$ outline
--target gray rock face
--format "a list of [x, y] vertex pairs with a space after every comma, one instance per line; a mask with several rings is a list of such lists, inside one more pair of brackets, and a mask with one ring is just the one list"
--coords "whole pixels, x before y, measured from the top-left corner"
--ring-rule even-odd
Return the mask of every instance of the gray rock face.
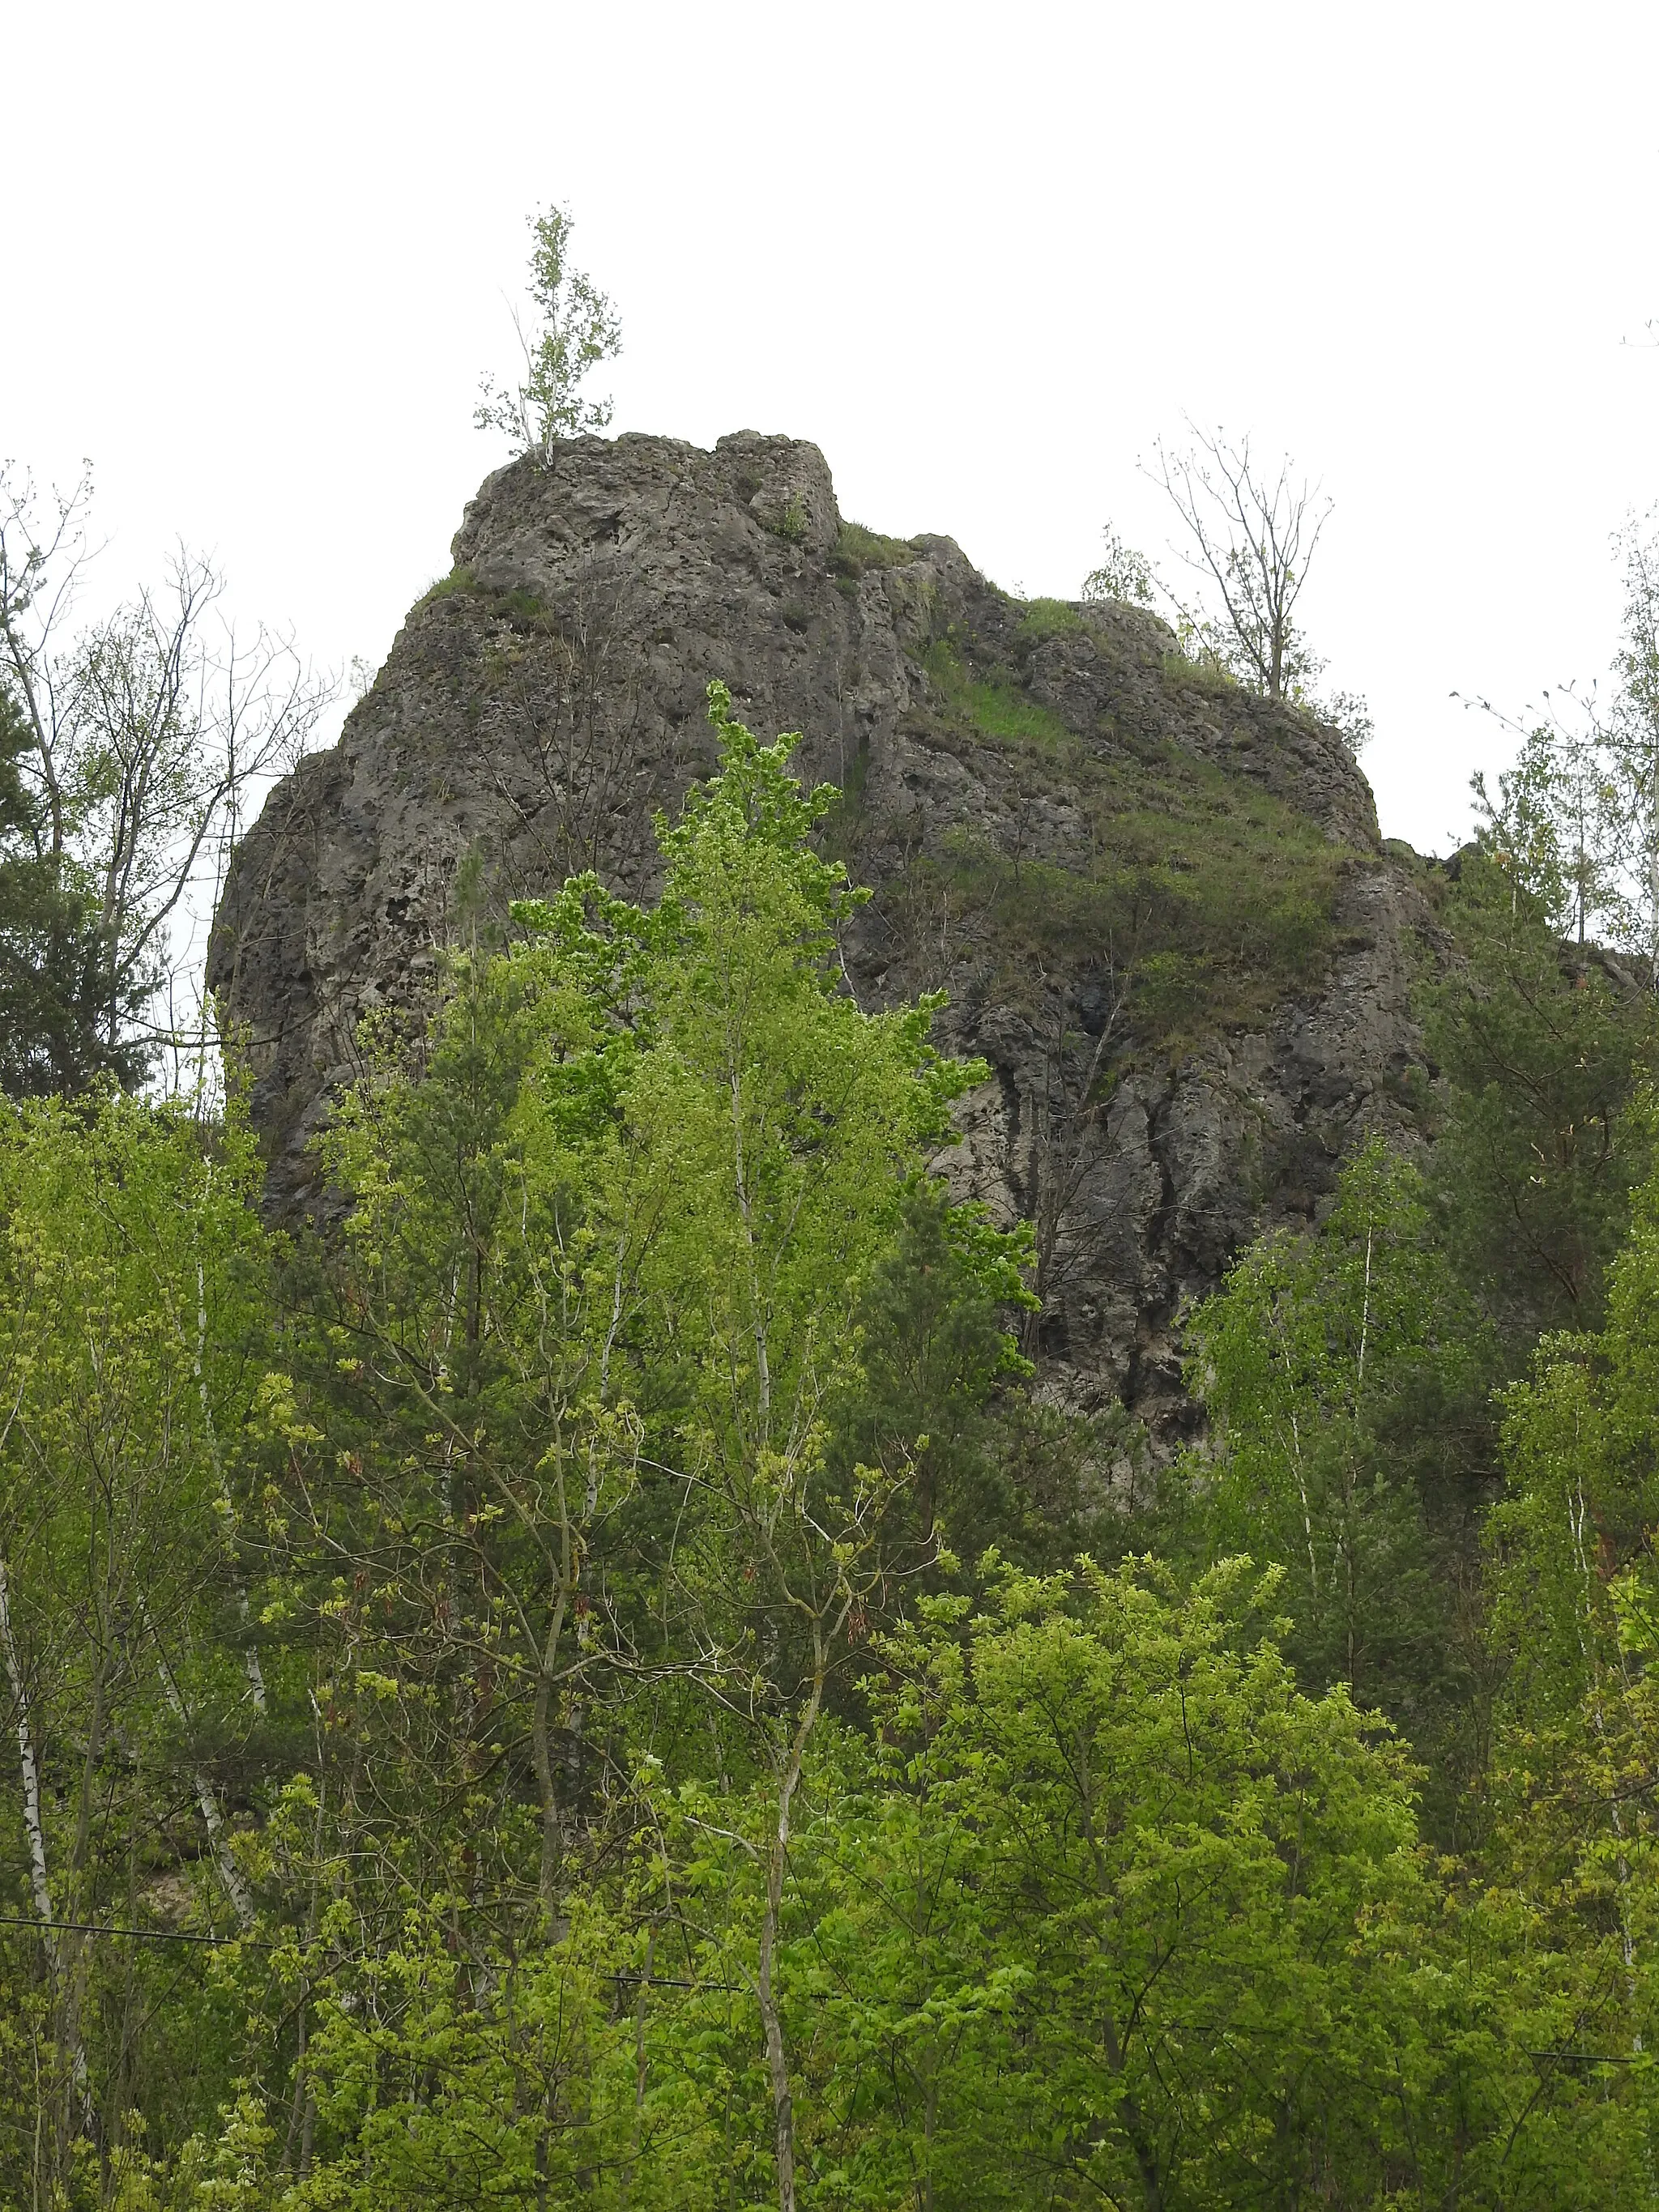
[[[429, 1004], [442, 945], [458, 927], [458, 867], [471, 854], [487, 898], [537, 891], [587, 866], [630, 895], [649, 892], [656, 859], [650, 817], [714, 764], [704, 693], [719, 677], [758, 734], [801, 731], [800, 769], [848, 794], [829, 828], [855, 878], [874, 887], [844, 947], [849, 986], [867, 1006], [945, 987], [940, 1042], [990, 1063], [942, 1167], [957, 1188], [1036, 1224], [1043, 1308], [1030, 1333], [1045, 1392], [1080, 1408], [1125, 1402], [1167, 1443], [1191, 1417], [1179, 1375], [1179, 1315], [1262, 1222], [1310, 1215], [1356, 1136], [1379, 1127], [1410, 1139], [1405, 1077], [1418, 1054], [1406, 985], [1428, 918], [1409, 874], [1381, 855], [1369, 787], [1334, 732], [1191, 669], [1157, 618], [1128, 605], [1024, 607], [988, 585], [948, 538], [892, 542], [844, 529], [824, 459], [811, 445], [742, 432], [708, 452], [649, 436], [568, 441], [541, 471], [519, 461], [486, 480], [453, 542], [454, 573], [414, 610], [339, 741], [278, 786], [238, 854], [217, 921], [209, 973], [241, 1042], [278, 1210], [318, 1202], [312, 1138], [358, 1063], [359, 1024], [380, 1012], [412, 1020]], [[1265, 866], [1294, 848], [1318, 926], [1285, 990], [1249, 951], [1252, 898], [1216, 910], [1214, 962], [1201, 942], [1211, 855], [1260, 852]], [[1146, 1017], [1151, 983], [1181, 959], [1144, 920], [1169, 908], [1229, 985], [1182, 1018]]]

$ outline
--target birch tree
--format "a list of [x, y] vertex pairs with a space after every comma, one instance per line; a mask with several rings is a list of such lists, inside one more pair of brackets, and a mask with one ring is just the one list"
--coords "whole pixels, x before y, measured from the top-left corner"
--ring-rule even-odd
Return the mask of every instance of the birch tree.
[[593, 369], [621, 351], [621, 324], [608, 298], [569, 259], [569, 242], [574, 222], [568, 210], [555, 206], [528, 218], [532, 241], [529, 268], [533, 319], [515, 311], [514, 320], [523, 364], [519, 380], [501, 385], [486, 374], [474, 418], [477, 428], [505, 431], [518, 451], [544, 467], [557, 439], [603, 430], [611, 420], [611, 401], [583, 398], [580, 389]]
[[[826, 1429], [834, 1391], [856, 1362], [858, 1296], [872, 1265], [899, 1228], [905, 1184], [949, 1129], [947, 1107], [979, 1071], [941, 1058], [927, 1042], [932, 1005], [868, 1016], [840, 988], [836, 927], [853, 895], [840, 865], [818, 859], [807, 841], [833, 794], [803, 792], [788, 770], [793, 737], [763, 746], [732, 715], [729, 694], [714, 684], [709, 710], [721, 744], [721, 770], [661, 837], [666, 872], [661, 902], [647, 920], [609, 903], [597, 944], [580, 918], [597, 886], [574, 886], [562, 908], [517, 910], [549, 946], [553, 974], [614, 969], [618, 936], [641, 949], [630, 989], [610, 997], [635, 1041], [617, 1103], [624, 1133], [594, 1194], [594, 1218], [614, 1239], [624, 1220], [648, 1213], [657, 1229], [638, 1261], [638, 1360], [672, 1352], [690, 1396], [671, 1426], [680, 1534], [662, 1568], [694, 1672], [769, 1790], [753, 1985], [773, 2102], [775, 2167], [780, 2212], [795, 2212], [794, 2081], [778, 1986], [779, 1917], [803, 1764], [835, 1680], [934, 1547], [934, 1535], [895, 1510], [907, 1467], [829, 1471]], [[1014, 1241], [986, 1239], [986, 1266], [1006, 1269]]]

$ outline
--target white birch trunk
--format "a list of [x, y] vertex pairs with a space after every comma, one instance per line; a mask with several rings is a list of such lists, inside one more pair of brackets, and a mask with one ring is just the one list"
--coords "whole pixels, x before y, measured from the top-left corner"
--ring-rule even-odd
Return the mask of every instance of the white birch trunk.
[[[191, 1776], [219, 1876], [244, 1933], [252, 1929], [257, 1914], [252, 1893], [231, 1851], [228, 1833], [210, 1778], [198, 1767]], [[189, 1728], [189, 1714], [181, 1693], [158, 1644], [156, 1654], [158, 1673], [169, 1705], [182, 1727]]]
[[10, 1613], [9, 1581], [4, 1558], [0, 1555], [0, 1638], [14, 1704], [23, 1789], [25, 1824], [30, 1858], [31, 1889], [48, 1948], [55, 1961], [56, 1943], [41, 1808], [39, 1765], [33, 1741], [27, 1690], [16, 1647]]

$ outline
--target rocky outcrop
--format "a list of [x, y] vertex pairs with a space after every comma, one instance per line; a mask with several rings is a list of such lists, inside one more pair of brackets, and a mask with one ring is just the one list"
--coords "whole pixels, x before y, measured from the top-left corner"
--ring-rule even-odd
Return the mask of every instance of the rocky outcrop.
[[[871, 1006], [944, 985], [943, 1042], [985, 1056], [992, 1075], [963, 1105], [961, 1142], [941, 1164], [959, 1188], [1036, 1222], [1044, 1309], [1031, 1328], [1044, 1389], [1077, 1407], [1128, 1403], [1165, 1439], [1188, 1418], [1178, 1372], [1179, 1314], [1261, 1222], [1310, 1213], [1356, 1134], [1377, 1126], [1409, 1134], [1409, 1073], [1417, 1054], [1406, 988], [1425, 916], [1410, 872], [1382, 855], [1366, 783], [1334, 732], [1192, 668], [1162, 623], [1136, 607], [1019, 604], [988, 584], [948, 538], [897, 543], [843, 525], [825, 463], [814, 446], [744, 432], [706, 452], [666, 439], [578, 440], [497, 472], [465, 511], [449, 576], [415, 608], [339, 741], [279, 785], [238, 854], [216, 928], [210, 975], [240, 1040], [278, 1208], [315, 1201], [318, 1169], [308, 1143], [355, 1066], [366, 1016], [416, 1018], [430, 1000], [441, 947], [476, 908], [592, 866], [622, 890], [647, 892], [655, 858], [650, 817], [713, 765], [704, 693], [718, 676], [757, 731], [800, 730], [802, 771], [846, 793], [830, 833], [874, 896], [845, 947], [849, 988]], [[1205, 988], [1182, 999], [1183, 959]]]

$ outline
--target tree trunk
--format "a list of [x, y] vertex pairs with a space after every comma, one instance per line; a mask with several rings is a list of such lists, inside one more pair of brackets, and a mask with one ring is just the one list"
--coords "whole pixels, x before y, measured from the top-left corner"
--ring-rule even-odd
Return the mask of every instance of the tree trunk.
[[[252, 1930], [257, 1915], [252, 1893], [231, 1851], [228, 1834], [210, 1778], [203, 1768], [193, 1769], [192, 1779], [218, 1875], [244, 1934]], [[181, 1729], [188, 1733], [191, 1720], [181, 1692], [158, 1643], [156, 1648], [157, 1668], [166, 1699]]]
[[25, 1826], [30, 1859], [31, 1890], [49, 1955], [54, 1953], [53, 1921], [41, 1811], [39, 1765], [33, 1741], [28, 1695], [12, 1627], [8, 1575], [3, 1557], [0, 1557], [0, 1638], [14, 1704], [22, 1779]]
[[820, 1711], [824, 1671], [822, 1645], [817, 1652], [812, 1691], [791, 1741], [779, 1785], [778, 1816], [768, 1864], [767, 1895], [760, 1947], [758, 1995], [775, 2111], [775, 2157], [780, 2212], [796, 2212], [793, 2100], [781, 2021], [776, 2001], [774, 1975], [782, 1890], [790, 1838], [793, 1798], [800, 1778], [805, 1746]]
[[562, 1638], [571, 1582], [572, 1547], [568, 1521], [564, 1530], [560, 1586], [539, 1662], [532, 1716], [532, 1742], [541, 1814], [540, 1890], [544, 1905], [550, 1916], [556, 1905], [556, 1887], [562, 1854], [558, 1797], [554, 1779], [550, 1732], [553, 1676]]
[[[1118, 2096], [1118, 2118], [1137, 2162], [1146, 2212], [1162, 2212], [1164, 2202], [1159, 2162], [1146, 2127], [1144, 2115], [1133, 2094], [1125, 2087]], [[1109, 2069], [1121, 2083], [1125, 2073], [1125, 2056], [1118, 2039], [1115, 2024], [1109, 2014], [1103, 2016], [1103, 2036]]]

